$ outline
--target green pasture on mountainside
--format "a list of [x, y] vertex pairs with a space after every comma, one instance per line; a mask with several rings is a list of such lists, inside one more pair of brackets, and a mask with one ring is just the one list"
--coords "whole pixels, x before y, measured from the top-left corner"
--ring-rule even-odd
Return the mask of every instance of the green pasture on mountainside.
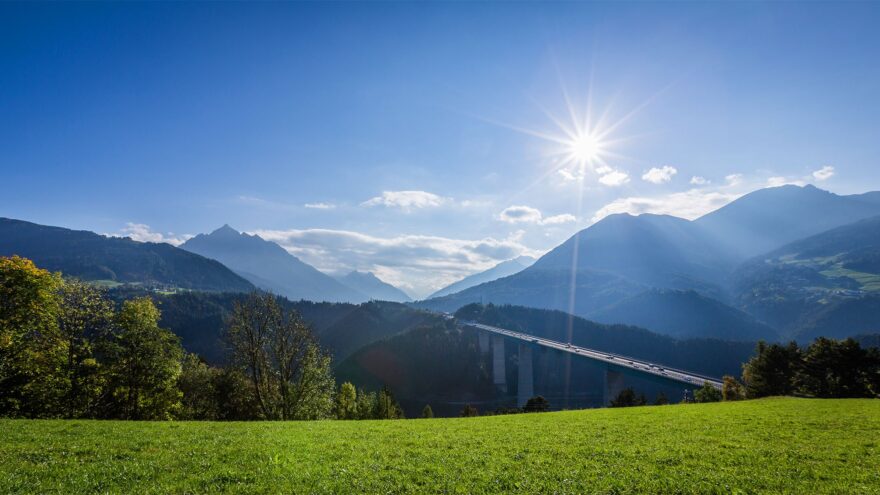
[[192, 493], [215, 492], [258, 493], [438, 493], [522, 492], [535, 493], [880, 493], [880, 400], [821, 400], [778, 398], [739, 402], [575, 411], [475, 418], [385, 421], [253, 422], [248, 423], [25, 420], [0, 420], [0, 493]]

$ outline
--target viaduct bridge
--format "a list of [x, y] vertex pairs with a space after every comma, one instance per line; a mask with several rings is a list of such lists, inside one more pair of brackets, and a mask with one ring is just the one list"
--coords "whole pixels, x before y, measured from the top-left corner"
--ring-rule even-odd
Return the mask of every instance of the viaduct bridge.
[[527, 400], [535, 395], [532, 349], [547, 348], [604, 364], [605, 377], [602, 403], [606, 405], [624, 389], [623, 382], [625, 376], [636, 376], [665, 384], [684, 384], [689, 388], [698, 388], [707, 383], [720, 390], [723, 384], [718, 379], [633, 358], [578, 346], [470, 321], [460, 321], [459, 326], [478, 331], [480, 351], [490, 353], [490, 338], [493, 366], [492, 372], [494, 383], [502, 389], [506, 389], [505, 351], [505, 340], [515, 341], [518, 345], [519, 360], [517, 405], [521, 407]]

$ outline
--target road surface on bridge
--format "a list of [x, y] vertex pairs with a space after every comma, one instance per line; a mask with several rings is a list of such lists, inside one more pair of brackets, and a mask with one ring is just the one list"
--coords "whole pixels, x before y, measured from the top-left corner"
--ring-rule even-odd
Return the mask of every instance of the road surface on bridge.
[[532, 335], [470, 321], [461, 321], [462, 326], [470, 327], [548, 348], [572, 354], [626, 369], [698, 387], [707, 382], [712, 386], [720, 390], [723, 384], [718, 379], [633, 358], [612, 353], [600, 351], [539, 337]]

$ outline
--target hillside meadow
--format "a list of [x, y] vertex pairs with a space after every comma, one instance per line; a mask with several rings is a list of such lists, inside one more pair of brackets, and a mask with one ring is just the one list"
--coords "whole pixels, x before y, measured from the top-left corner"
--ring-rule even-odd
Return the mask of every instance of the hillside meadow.
[[357, 493], [478, 493], [501, 492], [542, 493], [880, 493], [880, 399], [826, 400], [775, 398], [755, 401], [575, 411], [475, 418], [385, 421], [254, 422], [247, 423], [0, 420], [0, 493]]

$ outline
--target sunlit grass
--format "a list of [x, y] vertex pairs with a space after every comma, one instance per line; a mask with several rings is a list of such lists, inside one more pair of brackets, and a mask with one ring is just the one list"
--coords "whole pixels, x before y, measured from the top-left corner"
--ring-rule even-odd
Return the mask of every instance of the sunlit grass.
[[596, 410], [479, 418], [364, 422], [236, 423], [77, 421], [0, 421], [0, 493], [199, 492], [295, 493], [424, 492], [476, 493], [495, 492], [641, 493], [772, 492], [801, 493], [880, 493], [880, 400], [829, 400], [773, 399], [747, 402]]

